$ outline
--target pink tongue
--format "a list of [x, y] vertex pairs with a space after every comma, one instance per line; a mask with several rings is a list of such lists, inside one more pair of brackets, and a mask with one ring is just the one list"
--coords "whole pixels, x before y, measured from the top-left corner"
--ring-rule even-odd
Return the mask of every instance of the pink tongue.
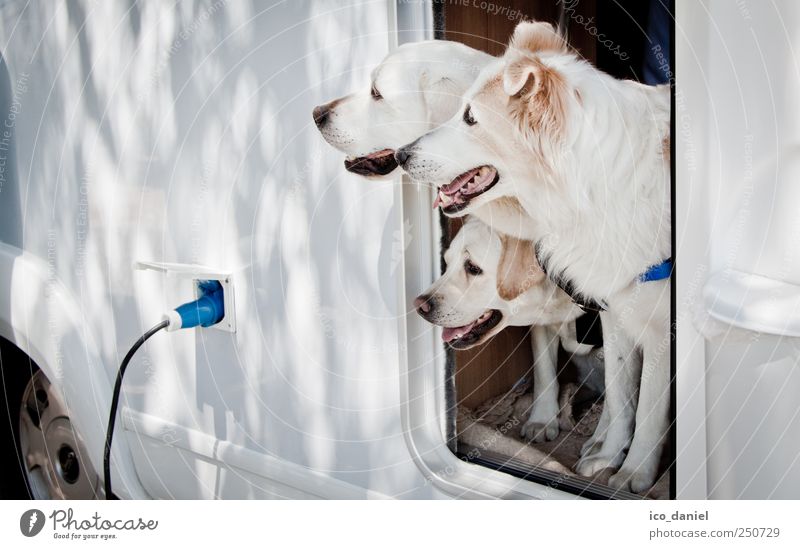
[[473, 328], [477, 321], [475, 321], [467, 325], [461, 327], [451, 328], [443, 328], [442, 338], [444, 342], [449, 342], [455, 339], [460, 336], [466, 335]]
[[462, 187], [474, 176], [479, 172], [479, 168], [477, 168], [463, 174], [457, 178], [452, 182], [450, 184], [444, 185], [441, 189], [444, 193], [449, 195], [454, 193]]

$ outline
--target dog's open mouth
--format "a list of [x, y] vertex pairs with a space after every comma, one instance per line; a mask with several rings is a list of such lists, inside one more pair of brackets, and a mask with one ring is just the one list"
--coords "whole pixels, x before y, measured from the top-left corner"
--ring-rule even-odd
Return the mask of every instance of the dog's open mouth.
[[441, 187], [433, 204], [434, 209], [441, 206], [445, 213], [454, 213], [466, 207], [472, 199], [489, 190], [498, 182], [499, 176], [495, 168], [485, 165], [468, 171], [458, 176], [450, 183]]
[[394, 150], [390, 149], [382, 149], [382, 150], [363, 156], [352, 159], [347, 157], [344, 162], [346, 169], [353, 173], [364, 176], [382, 176], [388, 174], [398, 167], [398, 165], [394, 157]]
[[477, 319], [469, 324], [459, 327], [450, 328], [444, 327], [442, 335], [442, 339], [453, 348], [458, 349], [467, 348], [479, 342], [480, 338], [499, 323], [502, 318], [502, 313], [497, 310], [487, 310]]

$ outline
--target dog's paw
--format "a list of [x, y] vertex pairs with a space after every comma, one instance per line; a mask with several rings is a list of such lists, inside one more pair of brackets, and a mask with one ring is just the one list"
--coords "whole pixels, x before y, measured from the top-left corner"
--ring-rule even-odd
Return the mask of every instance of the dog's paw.
[[603, 439], [595, 439], [589, 438], [582, 446], [580, 452], [580, 458], [587, 458], [599, 452], [602, 447]]
[[529, 419], [523, 426], [521, 430], [521, 435], [526, 439], [533, 442], [542, 442], [554, 440], [559, 435], [559, 427], [558, 420], [554, 419], [546, 423]]
[[575, 428], [576, 424], [572, 416], [571, 412], [566, 410], [562, 409], [558, 417], [559, 429], [564, 432], [568, 432]]
[[574, 469], [580, 476], [591, 477], [603, 470], [609, 468], [614, 469], [618, 468], [620, 464], [620, 460], [616, 458], [600, 455], [591, 455], [581, 458], [575, 465]]
[[608, 483], [610, 487], [616, 490], [623, 490], [638, 494], [646, 491], [652, 487], [655, 482], [656, 478], [655, 472], [648, 471], [643, 468], [631, 471], [624, 467], [615, 474], [610, 477]]

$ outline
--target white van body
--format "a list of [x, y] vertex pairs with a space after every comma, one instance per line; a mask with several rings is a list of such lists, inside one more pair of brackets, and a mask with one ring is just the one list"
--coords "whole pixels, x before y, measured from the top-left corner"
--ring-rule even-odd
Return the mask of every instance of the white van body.
[[[705, 408], [706, 430], [687, 425], [679, 410], [678, 426], [687, 436], [677, 447], [707, 458], [706, 496], [715, 499], [800, 498], [800, 310], [800, 157], [797, 152], [800, 141], [800, 67], [795, 53], [800, 39], [800, 5], [790, 0], [766, 3], [685, 0], [676, 5], [677, 86], [675, 115], [678, 162], [676, 221], [679, 255], [677, 299], [678, 305], [678, 368], [691, 373], [678, 382], [679, 401], [682, 392], [695, 411]], [[683, 453], [678, 451], [679, 479], [691, 473], [685, 467], [681, 476]]]
[[[114, 492], [128, 498], [424, 498], [489, 497], [573, 498], [569, 494], [459, 460], [445, 445], [445, 356], [436, 332], [414, 314], [409, 303], [438, 273], [438, 224], [429, 190], [395, 181], [369, 183], [343, 170], [341, 155], [323, 142], [310, 119], [313, 106], [369, 83], [369, 72], [399, 41], [432, 38], [431, 2], [289, 2], [272, 5], [228, 1], [123, 3], [80, 1], [69, 3], [0, 1], [0, 96], [5, 114], [0, 136], [0, 336], [27, 352], [61, 393], [96, 471], [100, 471], [112, 383], [123, 354], [165, 311], [193, 298], [192, 280], [136, 268], [137, 262], [199, 264], [232, 277], [236, 330], [199, 329], [157, 334], [136, 356], [127, 375], [114, 446]], [[770, 10], [742, 14], [744, 3], [678, 1], [676, 126], [677, 172], [677, 497], [791, 497], [800, 475], [796, 432], [800, 345], [785, 318], [773, 326], [747, 325], [744, 304], [727, 318], [715, 305], [739, 272], [773, 280], [792, 300], [800, 281], [796, 266], [777, 273], [772, 262], [796, 243], [790, 224], [753, 240], [755, 248], [738, 248], [724, 221], [735, 218], [749, 192], [746, 180], [730, 193], [724, 157], [744, 154], [740, 134], [717, 125], [740, 123], [747, 100], [724, 95], [757, 52], [745, 43], [721, 43], [715, 25], [728, 20], [738, 36], [753, 34], [770, 53], [768, 70], [780, 73], [782, 41], [769, 27]], [[791, 221], [798, 187], [787, 178], [769, 178], [772, 199], [754, 209], [748, 231], [766, 227], [773, 203], [790, 208], [778, 219]], [[745, 331], [770, 334], [745, 343], [726, 328], [710, 333], [704, 313]], [[772, 117], [753, 115], [765, 124], [753, 136], [796, 122], [797, 116]], [[791, 1], [779, 3], [786, 22], [800, 23]], [[796, 73], [788, 80], [786, 98], [797, 98]], [[747, 254], [770, 251], [752, 270]], [[764, 85], [738, 78], [739, 87]]]
[[120, 361], [132, 343], [167, 311], [193, 298], [193, 281], [135, 267], [138, 262], [198, 264], [230, 274], [235, 294], [235, 333], [211, 328], [158, 333], [136, 356], [126, 376], [113, 450], [114, 491], [123, 498], [326, 498], [574, 497], [559, 491], [460, 461], [445, 447], [444, 352], [436, 334], [413, 313], [408, 300], [436, 278], [438, 230], [428, 190], [392, 182], [369, 183], [343, 170], [341, 155], [325, 144], [312, 124], [311, 107], [369, 83], [369, 72], [397, 42], [398, 19], [408, 30], [402, 39], [432, 38], [430, 2], [292, 2], [273, 4], [217, 1], [168, 3], [86, 2], [0, 2], [3, 100], [8, 103], [12, 154], [6, 155], [0, 212], [0, 335], [26, 352], [60, 390], [96, 471], [102, 471], [102, 454], [112, 386]]

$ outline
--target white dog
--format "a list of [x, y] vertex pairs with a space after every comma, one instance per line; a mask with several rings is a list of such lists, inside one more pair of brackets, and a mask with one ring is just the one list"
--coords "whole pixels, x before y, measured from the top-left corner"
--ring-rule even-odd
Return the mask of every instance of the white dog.
[[594, 345], [578, 341], [575, 320], [587, 315], [568, 295], [547, 279], [536, 259], [533, 243], [498, 233], [472, 215], [459, 231], [444, 255], [447, 266], [445, 273], [414, 302], [417, 312], [429, 322], [443, 327], [442, 339], [454, 349], [466, 349], [484, 343], [508, 325], [532, 327], [532, 344], [534, 353], [533, 386], [534, 401], [529, 418], [522, 428], [522, 436], [537, 442], [554, 439], [561, 429], [571, 428], [566, 417], [559, 423], [557, 367], [559, 343], [571, 354], [585, 375], [596, 365], [602, 365], [602, 360], [579, 360], [594, 350]]
[[[372, 71], [370, 86], [314, 108], [313, 119], [324, 139], [335, 148], [345, 153], [345, 167], [348, 171], [373, 179], [388, 178], [397, 167], [395, 156], [396, 150], [445, 122], [461, 109], [463, 96], [484, 68], [498, 58], [456, 42], [436, 40], [404, 44], [390, 54]], [[517, 201], [510, 200], [487, 203], [475, 215], [498, 230], [523, 239], [531, 223]]]
[[363, 176], [377, 178], [389, 175], [397, 166], [394, 158], [395, 150], [449, 119], [460, 108], [463, 95], [481, 71], [494, 57], [456, 42], [440, 41], [424, 41], [403, 45], [388, 55], [372, 73], [369, 87], [316, 107], [313, 112], [313, 118], [320, 132], [329, 144], [346, 154], [345, 169]]
[[[437, 200], [447, 215], [464, 215], [498, 199], [506, 203], [518, 203], [530, 219], [529, 232], [536, 239], [539, 258], [549, 275], [578, 299], [593, 300], [604, 306], [603, 328], [615, 327], [614, 338], [605, 337], [607, 407], [610, 413], [604, 423], [601, 449], [585, 456], [577, 466], [579, 472], [588, 476], [606, 467], [621, 468], [610, 480], [611, 486], [640, 493], [654, 484], [669, 423], [669, 299], [670, 247], [669, 143], [670, 103], [668, 86], [652, 87], [615, 79], [597, 70], [569, 50], [549, 24], [521, 22], [504, 57], [489, 64], [466, 94], [461, 111], [445, 124], [397, 151], [396, 159], [413, 178], [435, 182], [439, 188]], [[634, 420], [632, 402], [639, 379], [641, 384], [632, 443], [628, 435]], [[644, 364], [641, 374], [631, 348], [641, 346]]]
[[[496, 58], [458, 43], [443, 41], [428, 41], [406, 44], [389, 54], [373, 72], [369, 88], [334, 100], [314, 109], [313, 117], [321, 133], [328, 143], [346, 154], [345, 167], [350, 171], [369, 178], [388, 176], [397, 166], [394, 155], [396, 149], [446, 121], [460, 109], [463, 95], [484, 68]], [[553, 384], [558, 339], [543, 328], [534, 328], [531, 333], [531, 342], [534, 355], [548, 364], [534, 370], [540, 374], [534, 379], [535, 404], [523, 434], [534, 441], [552, 440], [558, 433], [557, 385]], [[496, 229], [508, 234], [521, 236], [531, 223], [517, 201], [492, 201], [475, 214]], [[514, 302], [519, 311], [515, 325], [528, 325], [522, 319], [526, 314], [531, 321], [542, 319], [542, 298], [531, 299], [532, 311], [522, 311], [528, 300], [522, 298]], [[562, 307], [558, 317], [566, 319], [563, 307], [567, 304], [570, 311], [577, 310], [560, 290], [550, 284], [536, 295], [550, 292], [558, 296], [556, 309]], [[510, 322], [508, 318], [491, 331], [492, 336]], [[544, 278], [534, 257], [534, 269]]]

